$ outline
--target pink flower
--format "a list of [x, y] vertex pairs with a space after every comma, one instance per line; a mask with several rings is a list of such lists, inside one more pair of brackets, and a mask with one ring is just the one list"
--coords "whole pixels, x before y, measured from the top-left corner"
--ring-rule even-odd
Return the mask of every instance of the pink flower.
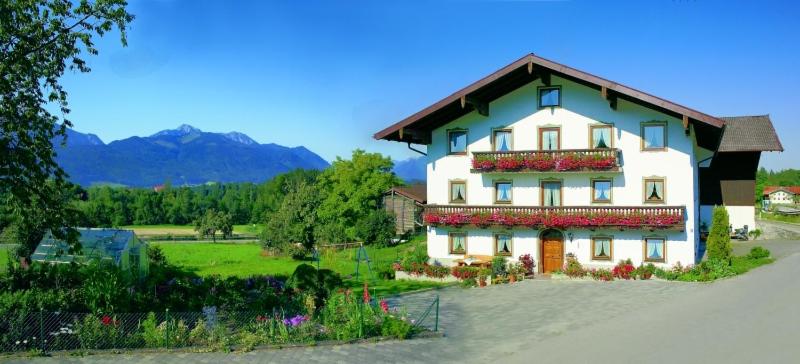
[[381, 300], [379, 304], [381, 309], [384, 313], [388, 313], [389, 312], [389, 308], [388, 304], [386, 300]]
[[364, 285], [363, 298], [364, 303], [369, 303], [371, 299], [369, 292], [368, 285], [366, 281], [365, 281]]

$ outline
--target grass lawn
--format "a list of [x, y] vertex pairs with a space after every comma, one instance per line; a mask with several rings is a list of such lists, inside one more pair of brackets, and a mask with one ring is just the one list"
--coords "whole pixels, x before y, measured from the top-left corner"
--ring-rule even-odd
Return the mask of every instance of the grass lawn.
[[800, 215], [785, 215], [763, 212], [761, 212], [759, 216], [762, 219], [775, 221], [791, 223], [800, 224]]
[[7, 268], [7, 262], [9, 255], [9, 249], [11, 249], [4, 246], [0, 246], [0, 272], [5, 272]]
[[[316, 262], [294, 260], [288, 257], [263, 256], [260, 244], [196, 243], [168, 242], [152, 242], [152, 244], [160, 247], [169, 262], [203, 276], [212, 275], [247, 277], [254, 274], [273, 275], [290, 275], [299, 264], [308, 263], [316, 266]], [[365, 247], [372, 264], [373, 278], [370, 282], [370, 291], [379, 295], [387, 295], [433, 287], [439, 287], [443, 284], [432, 282], [381, 280], [375, 272], [379, 265], [385, 266], [402, 256], [404, 250], [411, 248], [416, 244], [424, 244], [424, 236], [411, 242], [392, 247], [385, 248]], [[367, 264], [362, 261], [359, 268], [360, 279], [347, 279], [355, 274], [357, 247], [335, 251], [325, 251], [321, 252], [320, 268], [333, 270], [341, 274], [346, 281], [346, 285], [359, 292], [363, 289], [363, 275], [367, 275]]]
[[750, 270], [760, 266], [772, 263], [776, 260], [771, 257], [761, 258], [755, 259], [751, 259], [745, 256], [733, 256], [732, 261], [731, 268], [738, 274], [736, 275], [742, 274]]
[[[138, 235], [144, 235], [148, 236], [159, 235], [192, 235], [196, 234], [192, 225], [176, 225], [164, 224], [162, 225], [135, 225], [123, 226], [120, 228], [133, 230]], [[234, 225], [233, 234], [256, 235], [260, 233], [263, 227], [261, 224], [250, 224], [248, 225]]]

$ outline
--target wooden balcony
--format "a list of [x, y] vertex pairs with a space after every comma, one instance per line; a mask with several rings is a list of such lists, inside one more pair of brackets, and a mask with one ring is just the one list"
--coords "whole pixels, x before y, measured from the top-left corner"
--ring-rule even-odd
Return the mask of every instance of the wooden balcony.
[[447, 205], [425, 205], [423, 219], [427, 225], [456, 227], [471, 226], [482, 228], [493, 226], [510, 227], [522, 227], [534, 229], [554, 228], [559, 229], [579, 229], [662, 230], [683, 231], [685, 227], [685, 206], [575, 206], [553, 207], [515, 206], [469, 206]]
[[516, 151], [500, 152], [473, 152], [472, 167], [471, 172], [476, 173], [564, 173], [582, 173], [595, 171], [600, 172], [621, 172], [621, 150], [614, 149], [583, 149], [561, 150]]

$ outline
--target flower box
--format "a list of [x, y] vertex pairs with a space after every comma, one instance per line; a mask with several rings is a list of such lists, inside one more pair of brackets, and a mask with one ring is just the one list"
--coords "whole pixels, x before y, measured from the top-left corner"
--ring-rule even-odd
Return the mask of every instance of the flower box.
[[541, 151], [501, 152], [476, 152], [472, 160], [472, 172], [570, 172], [593, 171], [603, 171], [618, 170], [617, 150], [610, 149], [600, 150], [575, 150]]
[[486, 212], [487, 208], [481, 207], [473, 207], [438, 209], [434, 207], [429, 209], [423, 214], [423, 220], [427, 225], [455, 227], [472, 226], [483, 228], [491, 226], [514, 227], [524, 227], [534, 229], [555, 228], [559, 229], [574, 228], [592, 229], [605, 228], [636, 229], [682, 229], [684, 224], [683, 208], [669, 207], [660, 209], [628, 207], [612, 208], [595, 208], [591, 207], [559, 208], [490, 208], [493, 212]]

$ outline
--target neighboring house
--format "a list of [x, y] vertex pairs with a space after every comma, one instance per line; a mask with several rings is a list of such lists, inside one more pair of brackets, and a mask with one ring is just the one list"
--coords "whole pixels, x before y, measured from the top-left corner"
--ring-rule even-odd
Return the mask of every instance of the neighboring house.
[[410, 231], [416, 231], [423, 226], [422, 219], [422, 213], [426, 200], [427, 191], [425, 184], [415, 184], [408, 186], [402, 186], [394, 187], [385, 193], [383, 199], [383, 205], [386, 210], [395, 215], [396, 229], [396, 233], [400, 235]]
[[723, 118], [715, 117], [530, 54], [438, 102], [375, 134], [375, 138], [427, 146], [427, 200], [424, 216], [427, 226], [428, 256], [443, 263], [453, 263], [471, 256], [504, 255], [513, 259], [531, 253], [541, 273], [561, 269], [568, 253], [585, 265], [610, 267], [622, 259], [630, 259], [636, 264], [651, 262], [661, 265], [692, 264], [698, 261], [700, 219], [710, 225], [710, 212], [714, 205], [727, 205], [733, 226], [753, 225], [755, 175], [761, 151], [783, 151], [768, 116]]
[[65, 242], [55, 238], [48, 233], [39, 244], [31, 257], [32, 261], [56, 263], [68, 263], [72, 262], [84, 264], [94, 261], [111, 263], [140, 277], [145, 277], [149, 273], [148, 244], [140, 239], [130, 230], [78, 228], [81, 251], [76, 254], [69, 252], [69, 245]]
[[765, 186], [763, 192], [763, 199], [769, 201], [769, 204], [794, 204], [797, 198], [800, 193], [800, 186]]

